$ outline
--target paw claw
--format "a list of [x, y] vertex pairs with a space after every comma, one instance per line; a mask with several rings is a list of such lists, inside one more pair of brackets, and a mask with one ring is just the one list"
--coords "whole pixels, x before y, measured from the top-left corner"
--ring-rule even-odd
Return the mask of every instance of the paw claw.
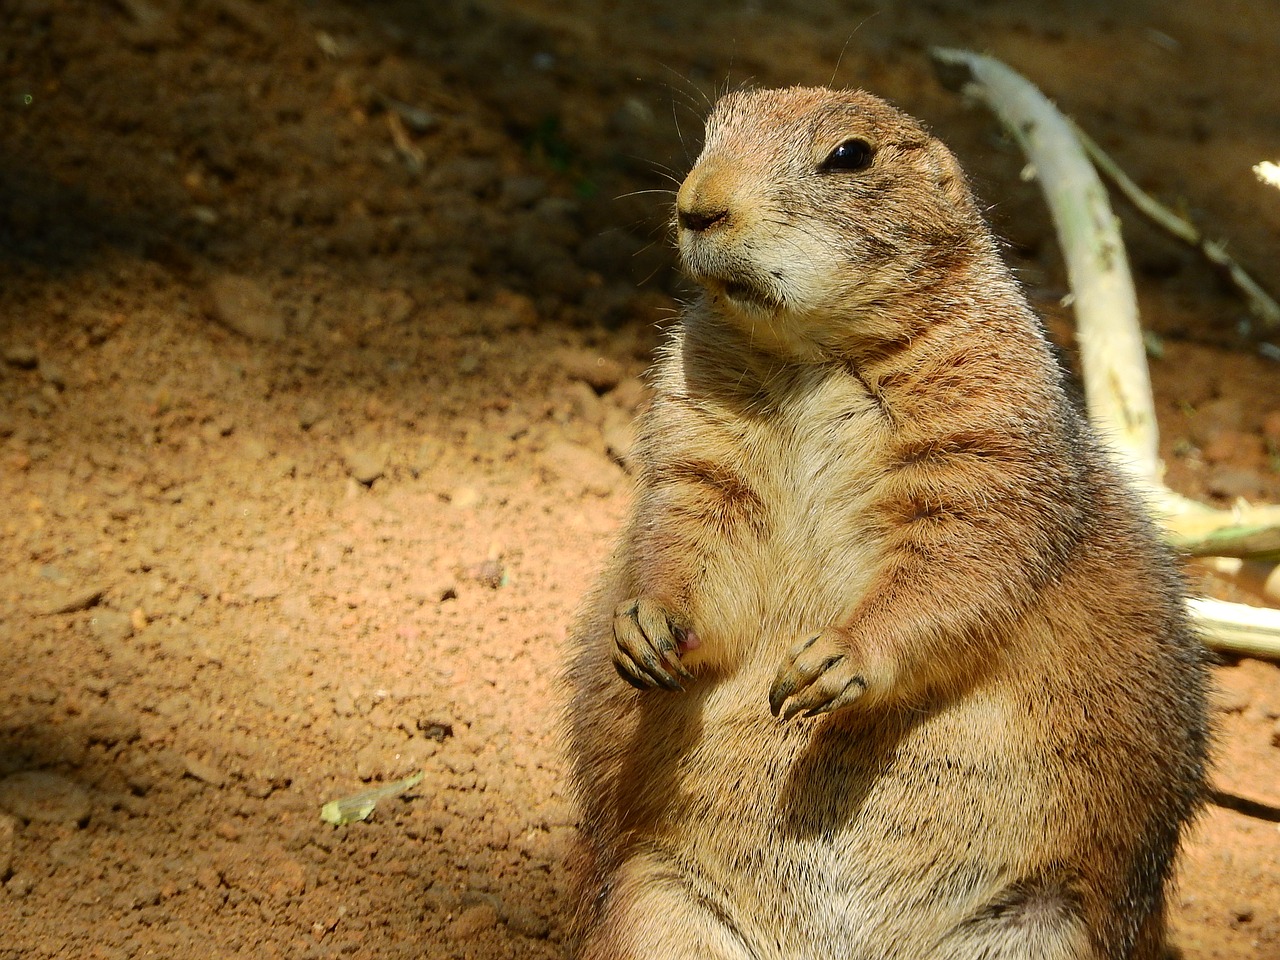
[[842, 709], [857, 700], [865, 690], [866, 682], [851, 663], [847, 641], [834, 630], [827, 630], [798, 643], [790, 652], [779, 670], [769, 693], [769, 703], [772, 714], [786, 723], [798, 715], [812, 717]]
[[674, 692], [684, 691], [680, 680], [691, 681], [695, 678], [679, 660], [681, 630], [672, 624], [665, 608], [647, 597], [621, 604], [614, 614], [614, 664], [622, 678], [639, 689], [659, 687]]

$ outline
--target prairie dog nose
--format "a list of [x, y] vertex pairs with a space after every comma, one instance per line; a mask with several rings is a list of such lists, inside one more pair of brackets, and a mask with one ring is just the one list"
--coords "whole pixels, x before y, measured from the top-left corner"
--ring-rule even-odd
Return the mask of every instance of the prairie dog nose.
[[702, 208], [686, 209], [678, 207], [677, 218], [679, 225], [683, 228], [698, 232], [704, 231], [727, 219], [728, 215], [728, 209]]
[[728, 220], [730, 213], [726, 187], [721, 176], [717, 176], [715, 169], [695, 168], [683, 182], [677, 194], [677, 222], [681, 228], [700, 233]]

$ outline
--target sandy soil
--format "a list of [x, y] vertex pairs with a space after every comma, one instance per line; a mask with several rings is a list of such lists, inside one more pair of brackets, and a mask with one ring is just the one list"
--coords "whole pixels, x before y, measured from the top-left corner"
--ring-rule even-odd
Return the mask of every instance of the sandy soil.
[[[709, 94], [734, 83], [834, 82], [867, 86], [925, 119], [961, 154], [1050, 329], [1071, 347], [1063, 275], [1045, 210], [993, 120], [937, 87], [924, 52], [934, 42], [988, 49], [1028, 73], [1094, 132], [1142, 184], [1196, 215], [1264, 273], [1280, 261], [1280, 196], [1255, 184], [1248, 166], [1280, 154], [1276, 96], [1280, 25], [1271, 0], [1083, 2], [602, 3], [579, 0], [379, 2], [212, 0], [7, 0], [0, 14], [0, 720], [0, 957], [563, 957], [567, 949], [566, 855], [575, 827], [556, 736], [557, 676], [565, 626], [627, 510], [629, 421], [645, 395], [640, 377], [679, 296], [664, 226], [672, 181], [689, 162]], [[1165, 346], [1153, 367], [1171, 483], [1202, 499], [1280, 499], [1278, 373], [1235, 298], [1196, 259], [1123, 211], [1146, 321]], [[1280, 833], [1275, 822], [1213, 807], [1191, 837], [1173, 907], [1175, 934], [1188, 960], [1280, 958]], [[1280, 805], [1280, 669], [1245, 660], [1222, 664], [1220, 784], [1258, 803]], [[323, 802], [418, 771], [426, 777], [407, 797], [382, 802], [369, 820], [336, 828], [319, 819]]]

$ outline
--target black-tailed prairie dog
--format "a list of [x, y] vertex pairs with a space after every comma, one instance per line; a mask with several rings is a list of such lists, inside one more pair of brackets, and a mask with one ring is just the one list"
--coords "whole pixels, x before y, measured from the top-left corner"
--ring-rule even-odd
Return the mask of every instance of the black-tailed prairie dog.
[[1154, 960], [1164, 954], [1164, 898], [1180, 833], [1203, 795], [1207, 738], [1203, 657], [1184, 617], [1179, 578], [1130, 491], [1068, 399], [1040, 325], [1004, 264], [953, 155], [913, 120], [867, 93], [799, 88], [730, 93], [709, 116], [704, 150], [678, 192], [675, 223], [683, 269], [701, 286], [655, 368], [653, 404], [641, 421], [634, 512], [609, 569], [576, 623], [571, 640], [569, 732], [586, 848], [580, 955], [587, 960]]

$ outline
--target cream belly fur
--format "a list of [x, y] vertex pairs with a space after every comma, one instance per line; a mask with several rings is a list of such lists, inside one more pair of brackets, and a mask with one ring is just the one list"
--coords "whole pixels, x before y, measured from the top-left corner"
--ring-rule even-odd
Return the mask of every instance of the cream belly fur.
[[[701, 644], [683, 658], [687, 666], [730, 666], [751, 655], [759, 641], [773, 642], [781, 631], [793, 635], [846, 617], [871, 574], [869, 551], [848, 549], [849, 544], [866, 543], [874, 536], [859, 505], [870, 496], [873, 470], [848, 469], [846, 450], [863, 448], [879, 427], [871, 410], [873, 403], [856, 384], [826, 379], [801, 387], [793, 406], [730, 431], [705, 420], [686, 444], [677, 436], [668, 436], [665, 457], [704, 462], [710, 453], [749, 486], [761, 500], [778, 506], [767, 534], [745, 539], [737, 551], [708, 551], [702, 574], [690, 593], [688, 619]], [[752, 456], [759, 449], [778, 451], [767, 458]], [[659, 580], [665, 571], [659, 567], [648, 572]]]
[[567, 675], [569, 748], [583, 823], [579, 955], [586, 960], [890, 960], [1160, 960], [1164, 950], [1164, 898], [1180, 833], [1202, 798], [1208, 738], [1200, 647], [1184, 621], [1178, 577], [1133, 497], [1069, 401], [1043, 333], [1003, 264], [954, 158], [914, 121], [864, 92], [796, 88], [729, 94], [709, 118], [705, 148], [677, 196], [676, 226], [684, 268], [702, 288], [654, 369], [654, 402], [640, 422], [636, 504], [613, 560], [573, 627]]

